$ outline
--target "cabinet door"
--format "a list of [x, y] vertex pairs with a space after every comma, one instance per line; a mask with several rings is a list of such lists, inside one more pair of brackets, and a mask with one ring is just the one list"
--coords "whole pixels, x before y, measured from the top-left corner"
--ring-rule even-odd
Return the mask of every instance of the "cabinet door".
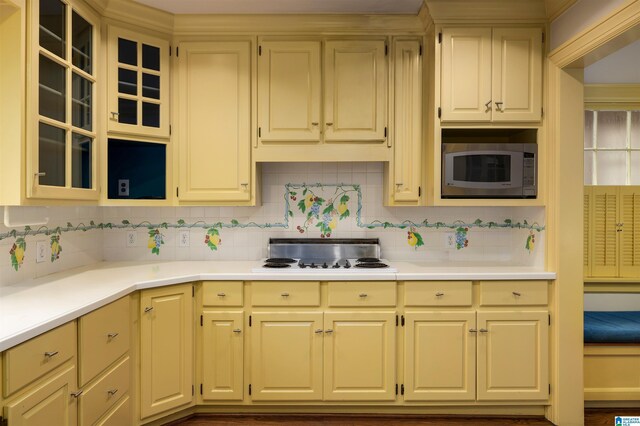
[[491, 51], [492, 47], [491, 28], [445, 28], [442, 32], [442, 39], [441, 94], [442, 121], [490, 121], [492, 104], [491, 77]]
[[594, 277], [616, 277], [618, 274], [618, 234], [617, 230], [618, 216], [617, 212], [619, 201], [617, 187], [594, 186], [592, 189], [591, 214], [591, 231], [590, 240], [592, 245], [591, 250], [591, 275]]
[[261, 401], [322, 400], [322, 312], [278, 312], [276, 313], [253, 313], [251, 331], [251, 368], [252, 400]]
[[77, 399], [70, 394], [76, 391], [76, 372], [75, 365], [70, 365], [51, 378], [37, 384], [18, 399], [5, 403], [4, 412], [7, 422], [12, 426], [71, 426], [77, 424]]
[[619, 261], [620, 267], [620, 277], [636, 277], [640, 276], [640, 187], [623, 186], [618, 189], [620, 194], [619, 221], [622, 225], [619, 227], [620, 241], [619, 239], [620, 249]]
[[548, 311], [503, 311], [501, 312], [477, 312], [478, 335], [477, 346], [477, 397], [478, 401], [497, 400], [545, 400], [549, 397], [548, 344]]
[[250, 176], [251, 120], [251, 41], [246, 41], [230, 42], [182, 43], [180, 47], [179, 66], [180, 143], [180, 201], [245, 201], [251, 199]]
[[169, 138], [169, 45], [168, 41], [124, 29], [110, 26], [108, 37], [108, 131], [114, 132], [154, 137]]
[[381, 141], [386, 141], [387, 77], [387, 66], [385, 54], [385, 42], [381, 40], [361, 41], [354, 40], [350, 41], [327, 41], [325, 47], [325, 118], [325, 142]]
[[140, 300], [141, 388], [141, 417], [143, 418], [190, 403], [192, 398], [193, 314], [192, 285], [179, 285], [142, 291]]
[[393, 112], [394, 116], [393, 135], [394, 152], [393, 173], [393, 197], [395, 201], [418, 202], [420, 198], [420, 192], [422, 161], [422, 70], [421, 42], [417, 40], [407, 40], [405, 41], [395, 41], [393, 45], [394, 63], [394, 91]]
[[492, 79], [493, 121], [537, 121], [541, 120], [542, 94], [542, 28], [493, 28], [492, 69]]
[[258, 69], [258, 101], [259, 137], [262, 142], [320, 142], [320, 89], [321, 85], [320, 66], [320, 41], [262, 41], [259, 48]]
[[334, 401], [395, 401], [396, 367], [395, 357], [396, 351], [396, 312], [364, 312], [326, 312], [324, 320], [326, 338], [324, 349], [324, 399]]
[[448, 401], [475, 400], [476, 333], [475, 332], [476, 312], [455, 312], [436, 311], [432, 312], [406, 312], [405, 339], [405, 401]]
[[243, 312], [203, 312], [202, 355], [202, 370], [203, 400], [243, 400]]

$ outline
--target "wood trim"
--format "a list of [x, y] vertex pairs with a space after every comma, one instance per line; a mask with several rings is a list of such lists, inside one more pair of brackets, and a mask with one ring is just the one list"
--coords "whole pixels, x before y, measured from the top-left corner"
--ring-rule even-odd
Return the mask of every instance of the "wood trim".
[[640, 107], [640, 84], [585, 84], [584, 97], [585, 107], [590, 107], [596, 109], [607, 109], [611, 108], [622, 109], [636, 109]]
[[[569, 67], [582, 67], [591, 64], [635, 40], [640, 39], [640, 1], [636, 0], [628, 0], [625, 5], [610, 14], [600, 22], [586, 29], [551, 52], [548, 59], [560, 68]], [[637, 26], [639, 29], [623, 34]]]
[[458, 24], [466, 22], [477, 24], [484, 23], [495, 25], [497, 23], [508, 23], [512, 25], [516, 23], [547, 23], [547, 15], [544, 3], [536, 0], [511, 0], [507, 2], [500, 0], [425, 0], [431, 15], [436, 23], [454, 23]]
[[544, 0], [546, 12], [547, 12], [547, 19], [551, 22], [557, 18], [568, 9], [575, 4], [577, 0]]
[[[174, 15], [157, 9], [128, 0], [108, 0], [105, 7], [101, 12], [103, 17], [112, 19], [118, 21], [119, 27], [123, 23], [131, 25], [138, 30], [141, 28], [162, 34], [171, 35], [173, 31], [174, 21]], [[103, 0], [93, 0], [92, 3], [96, 3], [98, 8], [106, 2]]]
[[426, 0], [423, 0], [423, 3], [418, 13], [418, 17], [421, 21], [423, 25], [425, 32], [428, 32], [430, 28], [434, 25], [433, 19], [429, 12], [429, 10], [427, 5]]
[[640, 283], [636, 282], [632, 283], [621, 283], [609, 282], [611, 283], [601, 282], [593, 283], [585, 282], [584, 287], [584, 293], [640, 293]]

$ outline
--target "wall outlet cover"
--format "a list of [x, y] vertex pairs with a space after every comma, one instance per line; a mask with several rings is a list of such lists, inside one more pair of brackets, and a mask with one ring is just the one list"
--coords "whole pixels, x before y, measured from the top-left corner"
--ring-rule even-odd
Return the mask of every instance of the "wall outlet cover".
[[448, 232], [444, 233], [444, 247], [448, 249], [452, 249], [455, 248], [456, 244], [456, 240], [455, 233], [453, 232]]
[[36, 262], [39, 263], [45, 262], [47, 258], [48, 249], [48, 245], [46, 241], [37, 241], [36, 244]]
[[129, 187], [129, 179], [119, 179], [118, 182], [118, 196], [123, 197], [128, 197], [130, 194]]
[[135, 247], [137, 243], [137, 232], [135, 231], [128, 231], [127, 234], [126, 239], [126, 243], [127, 247]]
[[180, 230], [179, 233], [178, 243], [179, 247], [189, 247], [190, 243], [190, 231], [188, 230]]

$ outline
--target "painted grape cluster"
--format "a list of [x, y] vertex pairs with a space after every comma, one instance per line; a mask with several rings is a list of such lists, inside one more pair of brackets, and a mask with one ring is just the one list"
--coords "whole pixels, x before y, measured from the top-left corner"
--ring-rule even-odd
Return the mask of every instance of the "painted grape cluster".
[[459, 249], [466, 248], [468, 245], [469, 241], [467, 238], [467, 234], [470, 228], [466, 227], [459, 227], [455, 229], [455, 241], [456, 249], [461, 250]]

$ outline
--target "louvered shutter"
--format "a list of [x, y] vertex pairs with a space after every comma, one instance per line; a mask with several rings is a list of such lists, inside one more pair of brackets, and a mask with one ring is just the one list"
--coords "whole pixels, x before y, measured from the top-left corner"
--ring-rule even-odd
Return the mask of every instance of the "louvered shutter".
[[591, 271], [589, 259], [590, 259], [590, 238], [589, 240], [591, 225], [591, 214], [590, 210], [591, 206], [592, 188], [591, 186], [585, 186], [584, 191], [583, 214], [583, 258], [584, 276], [587, 277], [591, 276]]
[[640, 187], [632, 187], [628, 186], [620, 188], [620, 221], [622, 224], [620, 235], [620, 277], [640, 277]]
[[618, 198], [617, 193], [617, 187], [603, 187], [592, 187], [593, 217], [593, 229], [591, 235], [592, 242], [591, 265], [592, 277], [616, 277], [618, 273], [617, 233], [616, 231]]

